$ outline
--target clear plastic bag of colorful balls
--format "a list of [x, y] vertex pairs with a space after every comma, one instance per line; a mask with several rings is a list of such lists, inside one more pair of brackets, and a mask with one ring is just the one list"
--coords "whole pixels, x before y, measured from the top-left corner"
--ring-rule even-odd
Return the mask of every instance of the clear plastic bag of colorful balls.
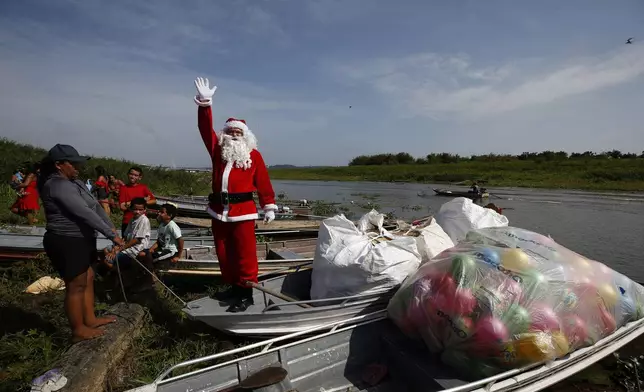
[[592, 345], [627, 323], [643, 318], [644, 287], [599, 262], [591, 260], [558, 244], [549, 237], [527, 230], [511, 227], [470, 230], [465, 240], [422, 265], [417, 272], [405, 280], [388, 305], [389, 318], [410, 338], [422, 340], [431, 352], [439, 355], [445, 363], [454, 367], [468, 378], [486, 377], [507, 370], [560, 358], [580, 348]]

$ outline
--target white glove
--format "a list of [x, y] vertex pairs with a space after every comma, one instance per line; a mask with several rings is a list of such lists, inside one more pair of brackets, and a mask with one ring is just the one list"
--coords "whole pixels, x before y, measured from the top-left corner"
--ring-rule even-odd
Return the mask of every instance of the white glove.
[[275, 214], [274, 210], [268, 210], [266, 211], [265, 212], [264, 223], [268, 224], [268, 223], [272, 222], [275, 218]]
[[197, 89], [198, 94], [194, 99], [196, 103], [202, 106], [210, 106], [212, 102], [212, 98], [218, 86], [213, 86], [212, 90], [209, 86], [209, 80], [198, 77], [194, 82]]

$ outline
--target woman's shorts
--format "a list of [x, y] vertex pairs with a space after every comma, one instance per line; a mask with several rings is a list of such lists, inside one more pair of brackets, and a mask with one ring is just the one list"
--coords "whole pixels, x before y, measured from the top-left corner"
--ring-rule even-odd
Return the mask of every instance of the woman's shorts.
[[87, 271], [92, 264], [97, 261], [98, 254], [96, 249], [97, 241], [95, 237], [78, 237], [64, 236], [46, 232], [43, 239], [43, 243], [45, 251], [53, 266], [60, 275], [63, 280], [68, 281]]

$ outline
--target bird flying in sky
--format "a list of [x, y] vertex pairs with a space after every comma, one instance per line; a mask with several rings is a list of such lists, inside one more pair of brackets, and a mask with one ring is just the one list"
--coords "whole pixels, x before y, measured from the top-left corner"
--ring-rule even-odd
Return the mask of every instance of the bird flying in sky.
[[632, 41], [634, 37], [630, 37], [632, 38], [627, 39], [626, 44], [632, 44]]

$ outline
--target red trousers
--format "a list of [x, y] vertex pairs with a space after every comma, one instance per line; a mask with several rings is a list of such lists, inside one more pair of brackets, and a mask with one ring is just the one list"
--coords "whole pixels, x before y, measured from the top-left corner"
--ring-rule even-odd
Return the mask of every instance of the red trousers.
[[255, 220], [250, 220], [235, 222], [223, 222], [213, 218], [212, 223], [212, 229], [216, 251], [223, 279], [226, 283], [246, 287], [244, 282], [249, 281], [257, 283], [258, 265], [255, 231]]

